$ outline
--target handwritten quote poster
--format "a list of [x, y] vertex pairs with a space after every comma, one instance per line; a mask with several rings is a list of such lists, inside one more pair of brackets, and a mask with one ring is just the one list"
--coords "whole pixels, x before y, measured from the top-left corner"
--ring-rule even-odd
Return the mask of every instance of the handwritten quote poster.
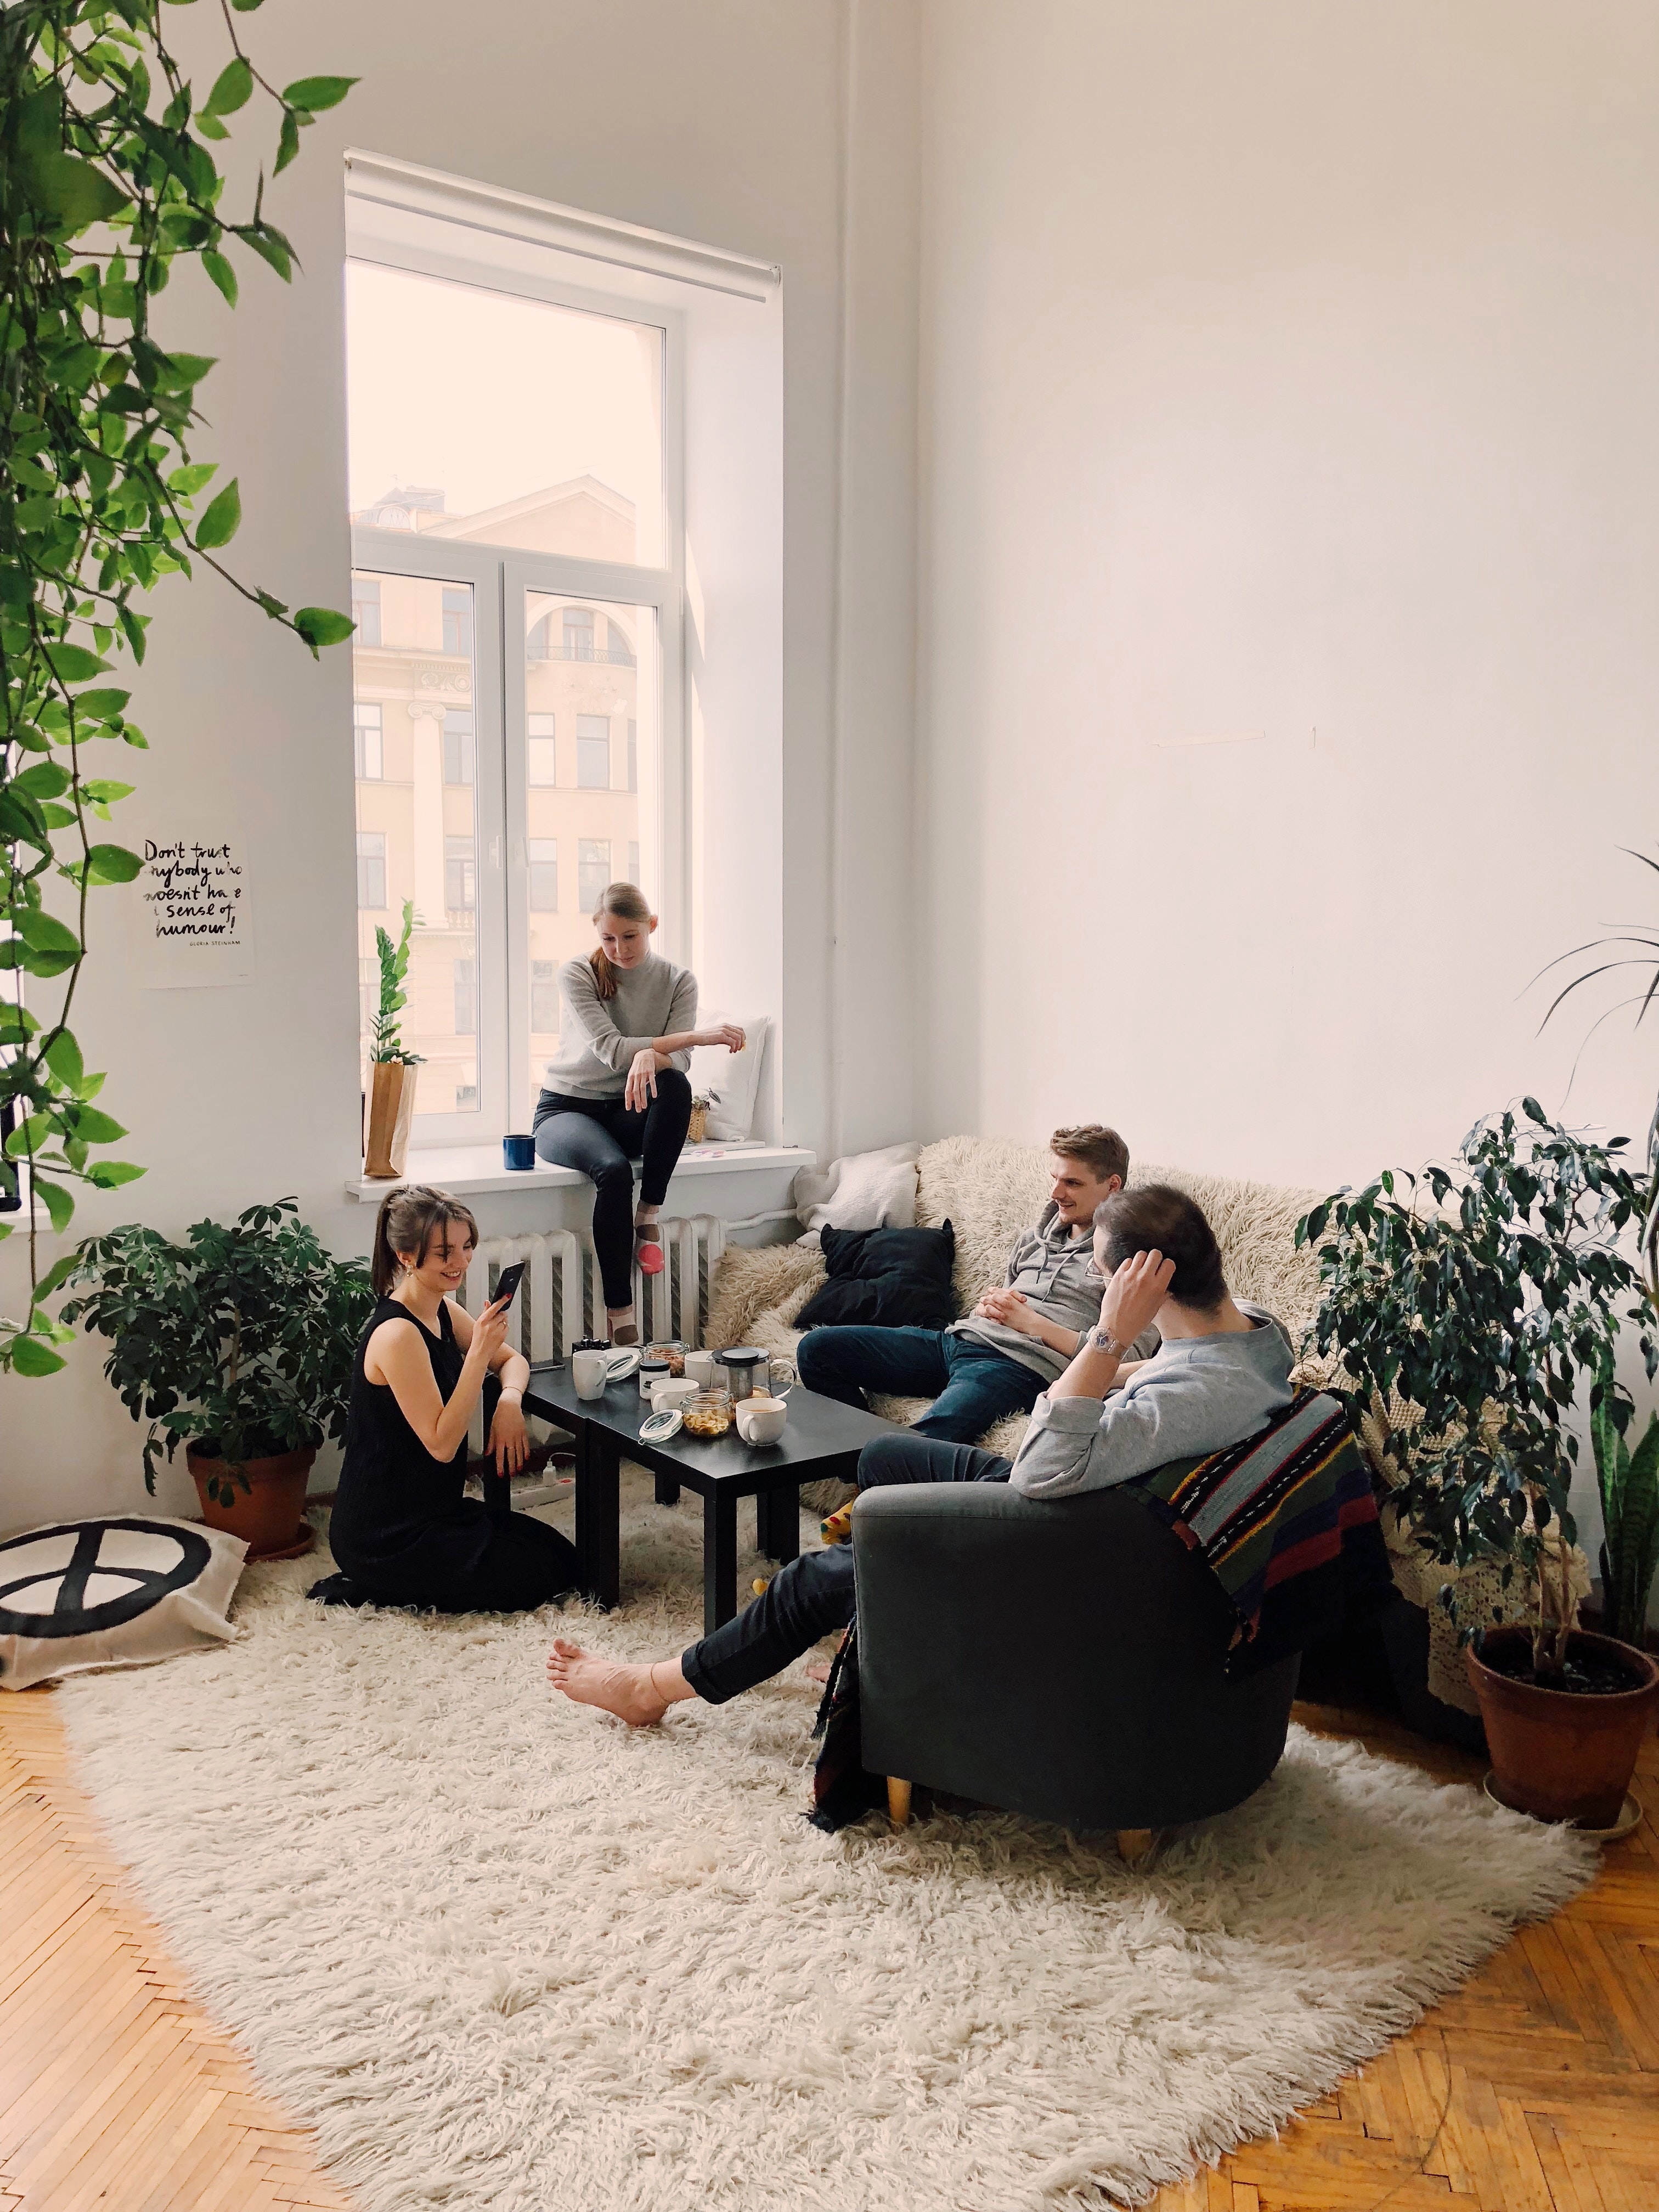
[[162, 988], [234, 983], [251, 980], [253, 974], [251, 890], [245, 841], [231, 825], [220, 822], [204, 828], [166, 823], [139, 843], [142, 867], [135, 885], [140, 902], [137, 951], [141, 987]]

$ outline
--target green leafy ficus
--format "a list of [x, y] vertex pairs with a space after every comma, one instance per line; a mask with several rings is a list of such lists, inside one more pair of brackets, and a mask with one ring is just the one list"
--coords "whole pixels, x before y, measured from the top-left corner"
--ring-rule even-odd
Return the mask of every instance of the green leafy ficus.
[[[1644, 1217], [1644, 1185], [1625, 1162], [1626, 1138], [1602, 1146], [1548, 1120], [1534, 1099], [1473, 1128], [1451, 1166], [1431, 1164], [1418, 1176], [1385, 1172], [1358, 1193], [1335, 1193], [1297, 1224], [1297, 1242], [1316, 1249], [1322, 1290], [1310, 1337], [1319, 1352], [1338, 1354], [1341, 1372], [1333, 1386], [1355, 1418], [1378, 1421], [1400, 1479], [1389, 1503], [1431, 1558], [1449, 1569], [1492, 1563], [1506, 1589], [1517, 1580], [1530, 1605], [1535, 1673], [1559, 1677], [1577, 1613], [1566, 1549], [1577, 1540], [1568, 1498], [1579, 1446], [1566, 1416], [1583, 1401], [1592, 1420], [1623, 1432], [1632, 1401], [1611, 1385], [1613, 1352], [1623, 1322], [1637, 1323], [1650, 1379], [1659, 1369], [1643, 1279], [1632, 1258]], [[1467, 1638], [1490, 1624], [1468, 1617], [1455, 1581], [1444, 1595]]]
[[[179, 261], [196, 258], [230, 307], [239, 297], [234, 258], [249, 252], [289, 279], [293, 246], [265, 215], [263, 171], [248, 209], [232, 214], [210, 148], [261, 94], [276, 119], [276, 170], [291, 160], [312, 118], [345, 98], [353, 79], [310, 76], [277, 90], [242, 49], [235, 20], [259, 0], [234, 0], [221, 12], [231, 49], [208, 82], [191, 82], [167, 44], [160, 0], [15, 0], [0, 10], [0, 1194], [15, 1200], [24, 1181], [58, 1234], [70, 1223], [76, 1183], [112, 1189], [143, 1170], [91, 1154], [125, 1134], [118, 1122], [89, 1105], [105, 1079], [86, 1070], [69, 1023], [91, 938], [90, 895], [137, 875], [138, 856], [97, 830], [133, 786], [106, 772], [108, 744], [143, 749], [145, 735], [126, 715], [130, 692], [107, 680], [120, 653], [143, 661], [149, 620], [139, 603], [161, 577], [204, 564], [316, 653], [350, 635], [350, 621], [327, 608], [289, 609], [270, 592], [242, 584], [215, 556], [237, 533], [243, 509], [235, 478], [209, 495], [217, 465], [192, 459], [198, 392], [214, 361], [161, 343], [152, 323], [155, 304]], [[31, 1215], [27, 1311], [0, 1319], [0, 1366], [36, 1376], [59, 1369], [70, 1328], [47, 1306], [64, 1276], [44, 1267]]]

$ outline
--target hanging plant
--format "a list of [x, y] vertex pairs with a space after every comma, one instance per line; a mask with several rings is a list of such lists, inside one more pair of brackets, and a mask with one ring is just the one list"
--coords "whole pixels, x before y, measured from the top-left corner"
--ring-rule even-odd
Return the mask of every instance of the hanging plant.
[[[261, 0], [220, 0], [229, 53], [204, 94], [185, 76], [162, 32], [161, 0], [17, 0], [0, 8], [0, 964], [15, 985], [0, 1000], [0, 1194], [16, 1201], [21, 1181], [60, 1234], [74, 1215], [73, 1182], [112, 1189], [144, 1170], [98, 1153], [126, 1133], [95, 1101], [106, 1078], [88, 1071], [70, 1018], [88, 948], [91, 894], [137, 876], [140, 860], [101, 828], [132, 787], [110, 770], [109, 749], [147, 743], [125, 713], [131, 694], [111, 680], [116, 653], [143, 661], [148, 618], [136, 605], [162, 575], [203, 562], [316, 653], [350, 635], [350, 621], [328, 608], [289, 608], [268, 591], [242, 584], [217, 557], [242, 519], [236, 480], [207, 495], [217, 465], [191, 458], [197, 393], [212, 359], [162, 347], [151, 328], [152, 305], [180, 258], [196, 258], [231, 307], [239, 292], [233, 251], [252, 254], [289, 282], [295, 258], [290, 243], [264, 214], [264, 172], [240, 220], [221, 206], [224, 184], [210, 149], [258, 92], [278, 114], [274, 174], [295, 157], [301, 128], [345, 97], [354, 79], [317, 76], [274, 88], [243, 52], [234, 17]], [[56, 1346], [73, 1334], [46, 1304], [76, 1264], [73, 1254], [43, 1273], [31, 1216], [27, 1312], [0, 1320], [0, 1367], [40, 1376], [64, 1365]]]

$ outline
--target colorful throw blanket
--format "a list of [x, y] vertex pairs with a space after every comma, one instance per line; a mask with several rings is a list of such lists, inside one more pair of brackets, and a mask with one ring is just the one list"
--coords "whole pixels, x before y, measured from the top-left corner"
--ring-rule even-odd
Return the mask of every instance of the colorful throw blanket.
[[1304, 1390], [1264, 1431], [1200, 1460], [1173, 1462], [1135, 1484], [1153, 1511], [1203, 1558], [1225, 1589], [1238, 1623], [1229, 1658], [1229, 1673], [1244, 1674], [1318, 1643], [1391, 1600], [1393, 1583], [1367, 1462], [1340, 1403], [1328, 1394]]

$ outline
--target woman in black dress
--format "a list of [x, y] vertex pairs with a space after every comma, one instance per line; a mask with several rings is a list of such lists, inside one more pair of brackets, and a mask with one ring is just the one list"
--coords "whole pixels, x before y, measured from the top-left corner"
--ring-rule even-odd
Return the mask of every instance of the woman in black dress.
[[387, 1194], [377, 1219], [370, 1274], [380, 1300], [360, 1345], [354, 1370], [349, 1425], [329, 1540], [341, 1572], [313, 1586], [311, 1595], [333, 1603], [378, 1602], [453, 1613], [532, 1609], [574, 1585], [575, 1549], [561, 1533], [525, 1514], [494, 1520], [481, 1503], [465, 1498], [467, 1427], [488, 1375], [497, 1374], [502, 1385], [488, 1443], [501, 1474], [522, 1467], [529, 1449], [520, 1400], [529, 1380], [528, 1363], [506, 1344], [507, 1306], [491, 1304], [474, 1318], [453, 1301], [477, 1243], [475, 1218], [459, 1200], [428, 1188], [413, 1185]]

